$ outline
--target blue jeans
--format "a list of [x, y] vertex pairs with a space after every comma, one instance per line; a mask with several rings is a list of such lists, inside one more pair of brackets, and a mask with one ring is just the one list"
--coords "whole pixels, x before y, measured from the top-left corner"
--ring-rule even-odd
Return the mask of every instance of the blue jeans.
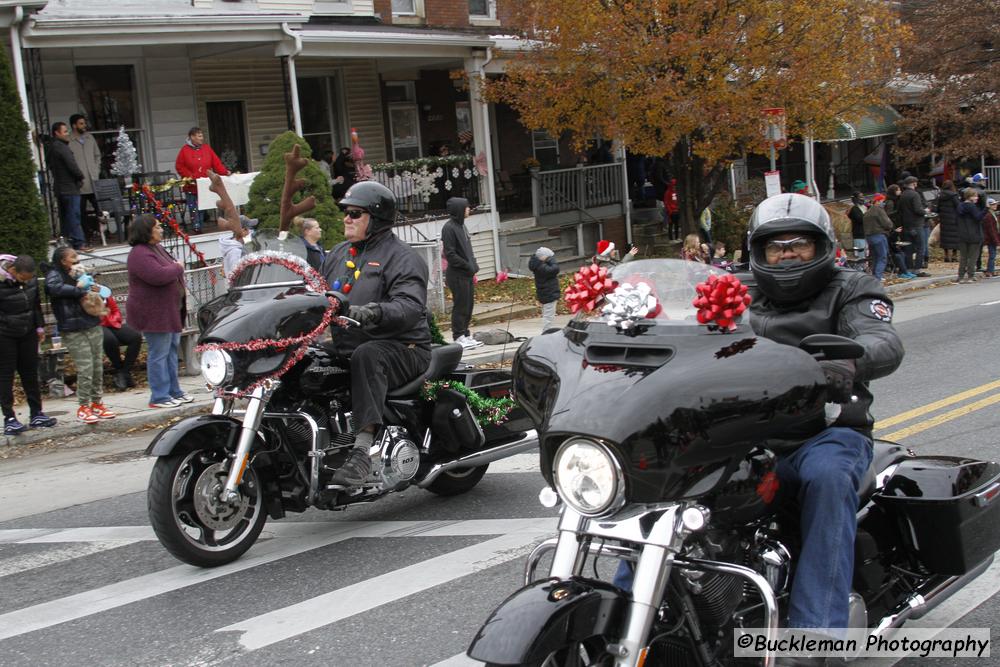
[[987, 245], [988, 253], [987, 267], [986, 271], [992, 274], [995, 272], [995, 264], [997, 252], [997, 245]]
[[925, 225], [923, 229], [923, 244], [922, 267], [926, 269], [929, 265], [929, 240], [931, 229]]
[[150, 403], [164, 402], [180, 396], [184, 393], [179, 384], [178, 372], [180, 333], [168, 332], [143, 332], [147, 343], [147, 375], [151, 393]]
[[869, 260], [871, 264], [873, 276], [881, 281], [887, 263], [889, 250], [887, 240], [885, 234], [877, 234], [866, 237], [869, 251]]
[[202, 211], [198, 207], [198, 199], [196, 193], [185, 192], [186, 203], [193, 229], [193, 231], [201, 231], [202, 227], [203, 219]]
[[74, 249], [78, 250], [86, 245], [86, 241], [83, 232], [81, 224], [80, 207], [81, 195], [58, 195], [61, 228], [61, 232], [63, 236], [69, 239], [71, 244]]
[[792, 585], [787, 626], [802, 628], [842, 628], [848, 625], [849, 599], [853, 574], [858, 488], [871, 463], [873, 454], [871, 440], [853, 429], [834, 427], [825, 430], [779, 461], [777, 471], [781, 483], [797, 494], [800, 506], [802, 547]]

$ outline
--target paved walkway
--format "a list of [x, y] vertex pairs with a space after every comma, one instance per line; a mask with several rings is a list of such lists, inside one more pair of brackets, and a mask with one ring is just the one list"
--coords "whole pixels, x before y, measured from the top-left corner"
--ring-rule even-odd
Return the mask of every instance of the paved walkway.
[[[118, 414], [118, 418], [93, 425], [80, 424], [75, 418], [77, 403], [74, 395], [63, 399], [44, 398], [44, 412], [59, 419], [59, 424], [53, 428], [31, 430], [19, 436], [0, 436], [0, 452], [7, 445], [17, 446], [49, 440], [58, 441], [73, 437], [97, 439], [156, 427], [176, 418], [207, 411], [212, 403], [212, 397], [200, 376], [188, 377], [181, 376], [181, 387], [196, 399], [193, 403], [178, 408], [164, 409], [151, 409], [147, 407], [149, 396], [148, 389], [138, 389], [125, 392], [109, 392], [104, 397], [105, 403]], [[931, 268], [932, 277], [922, 278], [887, 286], [887, 292], [897, 297], [910, 291], [942, 284], [949, 284], [957, 277], [951, 265], [940, 265]], [[470, 364], [495, 363], [511, 359], [521, 343], [516, 341], [505, 345], [486, 345], [464, 352], [463, 361]], [[541, 317], [537, 316], [509, 321], [504, 321], [473, 327], [473, 332], [504, 328], [517, 338], [535, 336], [541, 332]], [[567, 314], [555, 318], [554, 326], [563, 326], [571, 319]], [[27, 422], [27, 405], [17, 406], [18, 417]], [[450, 341], [450, 332], [443, 333]]]

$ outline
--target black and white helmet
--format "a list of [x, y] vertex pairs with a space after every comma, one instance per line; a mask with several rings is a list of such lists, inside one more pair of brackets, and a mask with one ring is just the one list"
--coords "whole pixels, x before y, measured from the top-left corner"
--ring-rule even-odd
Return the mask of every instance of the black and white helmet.
[[[828, 284], [835, 270], [836, 248], [836, 236], [827, 211], [814, 199], [805, 195], [787, 193], [769, 197], [758, 205], [751, 218], [748, 231], [748, 244], [750, 251], [750, 268], [757, 282], [758, 289], [771, 300], [781, 303], [794, 303], [808, 298], [818, 293]], [[768, 239], [777, 235], [792, 232], [798, 232], [813, 238], [817, 244], [814, 258], [809, 261], [782, 261], [776, 264], [768, 264], [765, 254], [765, 246]]]
[[351, 205], [365, 210], [370, 214], [371, 220], [367, 235], [371, 236], [381, 231], [392, 227], [396, 218], [396, 199], [392, 191], [385, 186], [374, 181], [363, 181], [353, 184], [338, 203], [341, 210]]

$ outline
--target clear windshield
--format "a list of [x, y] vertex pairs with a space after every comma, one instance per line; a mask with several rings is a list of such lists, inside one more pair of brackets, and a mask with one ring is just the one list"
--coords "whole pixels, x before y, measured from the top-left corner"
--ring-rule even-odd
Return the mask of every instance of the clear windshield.
[[[612, 279], [618, 283], [621, 290], [626, 284], [634, 288], [644, 283], [650, 287], [650, 295], [656, 299], [660, 307], [659, 312], [651, 318], [658, 326], [689, 325], [699, 325], [696, 318], [697, 310], [691, 303], [696, 297], [695, 286], [714, 274], [720, 276], [726, 275], [726, 271], [704, 264], [675, 259], [648, 259], [631, 261], [615, 266], [611, 272]], [[600, 306], [591, 313], [578, 312], [576, 320], [607, 322], [609, 317]]]
[[[303, 239], [290, 233], [285, 240], [279, 240], [275, 230], [258, 230], [254, 232], [252, 241], [246, 246], [248, 257], [265, 251], [292, 254], [306, 261], [307, 253]], [[260, 285], [295, 282], [303, 282], [301, 276], [279, 265], [267, 265], [265, 266], [253, 266], [241, 273], [234, 286], [244, 287], [250, 285]]]

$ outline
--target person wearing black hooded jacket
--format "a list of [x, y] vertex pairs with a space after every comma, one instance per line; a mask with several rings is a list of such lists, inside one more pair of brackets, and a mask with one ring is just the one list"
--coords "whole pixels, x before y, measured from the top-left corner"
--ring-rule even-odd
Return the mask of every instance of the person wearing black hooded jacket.
[[474, 255], [470, 237], [465, 226], [465, 219], [469, 212], [468, 199], [453, 197], [446, 202], [446, 209], [450, 217], [443, 227], [441, 234], [444, 255], [448, 265], [445, 274], [445, 281], [453, 296], [453, 305], [451, 321], [453, 340], [466, 348], [476, 347], [481, 344], [470, 336], [469, 326], [474, 306], [474, 277], [479, 269]]
[[[757, 335], [795, 347], [808, 335], [823, 333], [849, 337], [864, 347], [864, 355], [856, 360], [825, 360], [820, 362], [827, 379], [828, 400], [842, 405], [837, 420], [819, 433], [787, 434], [777, 469], [782, 486], [797, 494], [801, 509], [802, 546], [790, 597], [788, 626], [804, 628], [847, 628], [859, 490], [873, 457], [870, 381], [893, 373], [903, 358], [903, 345], [892, 325], [893, 305], [877, 280], [868, 274], [835, 266], [836, 237], [827, 212], [814, 199], [796, 194], [781, 194], [766, 199], [756, 208], [749, 225], [750, 267], [757, 283], [750, 308], [750, 325]], [[804, 661], [788, 664], [812, 664]]]
[[428, 267], [413, 249], [398, 239], [392, 232], [396, 211], [395, 197], [388, 188], [372, 180], [352, 185], [339, 203], [345, 214], [345, 241], [332, 249], [323, 263], [322, 272], [333, 290], [343, 293], [351, 304], [347, 315], [362, 325], [341, 330], [333, 337], [332, 348], [336, 355], [350, 359], [352, 390], [352, 416], [355, 432], [354, 448], [346, 462], [333, 473], [331, 484], [356, 487], [365, 482], [373, 470], [369, 450], [380, 425], [387, 393], [390, 389], [402, 386], [423, 374], [429, 368], [431, 339], [426, 310]]

